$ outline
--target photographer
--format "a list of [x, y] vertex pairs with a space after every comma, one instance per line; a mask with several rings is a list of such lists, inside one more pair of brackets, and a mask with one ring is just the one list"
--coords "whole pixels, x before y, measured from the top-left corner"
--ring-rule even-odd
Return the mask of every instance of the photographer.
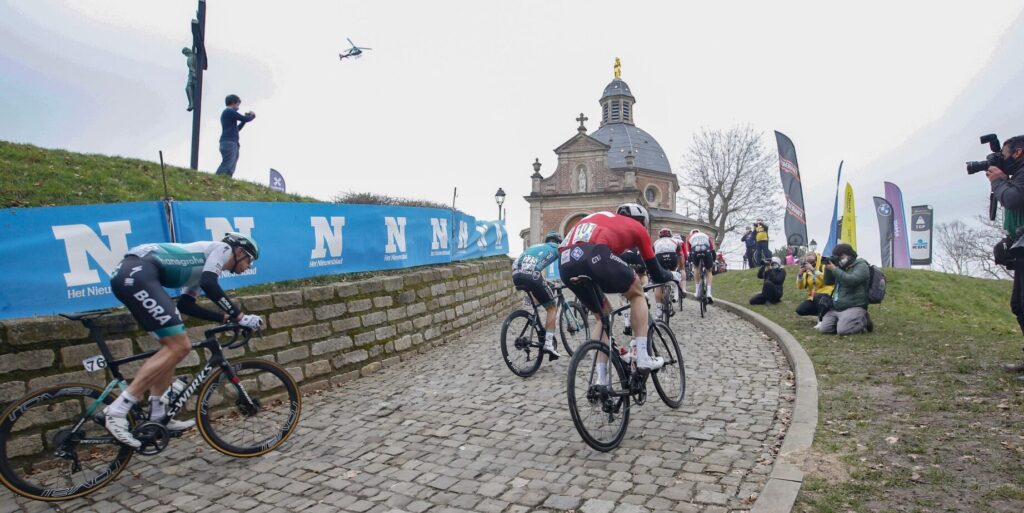
[[848, 244], [843, 243], [835, 246], [833, 250], [833, 256], [827, 261], [824, 276], [824, 284], [835, 286], [833, 296], [833, 309], [824, 314], [817, 329], [822, 333], [836, 333], [840, 335], [856, 334], [866, 331], [872, 331], [873, 327], [867, 312], [870, 268], [865, 260], [857, 257], [856, 251]]
[[808, 294], [807, 298], [796, 307], [796, 314], [800, 316], [816, 316], [820, 319], [831, 307], [832, 303], [831, 295], [835, 286], [824, 284], [824, 275], [823, 260], [819, 254], [813, 252], [806, 254], [800, 263], [800, 271], [797, 278], [797, 285], [799, 289], [806, 289]]
[[769, 247], [768, 227], [762, 219], [758, 219], [753, 226], [755, 239], [755, 249], [754, 256], [755, 262], [760, 262], [762, 263], [769, 260], [772, 256]]
[[[993, 197], [1004, 209], [1004, 221], [1003, 226], [1008, 236], [1006, 240], [1008, 249], [1020, 238], [1019, 232], [1024, 226], [1024, 173], [1018, 172], [1024, 164], [1024, 136], [1016, 136], [1004, 142], [1001, 151], [1001, 159], [988, 159], [992, 165], [986, 170], [986, 177], [990, 180]], [[1014, 283], [1010, 303], [1012, 312], [1016, 315], [1019, 325], [1024, 333], [1024, 257], [1017, 255], [1008, 255], [1010, 261], [1004, 263], [1014, 272]], [[1013, 372], [1024, 372], [1024, 361], [1016, 363], [1007, 363], [1002, 365], [1005, 370]]]
[[780, 302], [783, 294], [786, 271], [782, 266], [781, 261], [778, 257], [772, 257], [771, 261], [765, 261], [759, 269], [757, 277], [764, 280], [761, 293], [754, 294], [749, 301], [751, 305], [776, 304]]

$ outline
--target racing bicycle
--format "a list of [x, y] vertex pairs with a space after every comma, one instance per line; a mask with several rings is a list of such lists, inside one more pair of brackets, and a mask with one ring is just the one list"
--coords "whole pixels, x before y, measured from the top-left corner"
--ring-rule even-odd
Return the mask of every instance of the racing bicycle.
[[[510, 370], [519, 377], [529, 377], [539, 369], [542, 360], [545, 337], [544, 321], [546, 313], [528, 292], [518, 287], [525, 294], [524, 307], [528, 304], [532, 312], [522, 308], [513, 312], [502, 322], [500, 345], [503, 359]], [[566, 300], [563, 293], [564, 285], [552, 286], [556, 299], [558, 335], [569, 357], [588, 336], [586, 310], [578, 302]]]

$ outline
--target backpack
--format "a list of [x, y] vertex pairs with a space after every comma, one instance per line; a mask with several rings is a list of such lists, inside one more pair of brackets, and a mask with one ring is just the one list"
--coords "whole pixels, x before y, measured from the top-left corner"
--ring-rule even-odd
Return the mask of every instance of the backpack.
[[884, 298], [886, 290], [886, 282], [885, 275], [879, 267], [869, 264], [869, 285], [867, 293], [867, 296], [869, 304], [880, 304]]

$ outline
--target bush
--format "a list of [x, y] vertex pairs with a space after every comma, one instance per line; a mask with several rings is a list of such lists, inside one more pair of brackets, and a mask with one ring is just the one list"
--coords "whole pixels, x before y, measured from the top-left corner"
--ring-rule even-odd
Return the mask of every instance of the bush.
[[431, 201], [426, 200], [402, 198], [394, 197], [382, 194], [370, 193], [360, 193], [348, 191], [337, 195], [332, 198], [332, 203], [343, 204], [364, 204], [417, 207], [424, 207], [450, 210], [451, 206]]

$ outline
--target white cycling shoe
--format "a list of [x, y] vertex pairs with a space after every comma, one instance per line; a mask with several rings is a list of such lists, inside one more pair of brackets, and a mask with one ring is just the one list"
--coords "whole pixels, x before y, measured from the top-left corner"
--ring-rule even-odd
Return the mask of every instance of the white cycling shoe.
[[646, 355], [642, 355], [638, 354], [636, 362], [638, 369], [643, 369], [649, 371], [653, 371], [658, 370], [664, 366], [664, 359], [661, 357], [654, 357], [652, 358]]
[[543, 351], [549, 355], [549, 360], [551, 361], [559, 359], [560, 357], [554, 344], [552, 341], [547, 341], [546, 339], [544, 346]]
[[104, 413], [104, 425], [107, 430], [118, 442], [136, 449], [140, 448], [142, 444], [139, 440], [135, 438], [131, 432], [129, 423], [126, 417], [114, 416]]
[[195, 420], [180, 420], [172, 419], [167, 422], [166, 427], [168, 431], [177, 432], [184, 431], [193, 428], [195, 425]]

